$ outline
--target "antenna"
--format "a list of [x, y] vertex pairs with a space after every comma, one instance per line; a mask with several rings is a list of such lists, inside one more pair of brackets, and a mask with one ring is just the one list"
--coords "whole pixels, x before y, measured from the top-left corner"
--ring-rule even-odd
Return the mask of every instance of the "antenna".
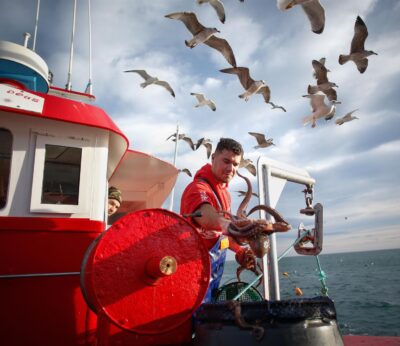
[[37, 0], [37, 9], [36, 14], [35, 27], [34, 32], [33, 45], [32, 50], [35, 51], [36, 43], [37, 30], [38, 26], [39, 14], [40, 4], [40, 0]]
[[89, 35], [89, 80], [87, 86], [84, 93], [92, 95], [93, 94], [92, 85], [92, 53], [91, 34], [91, 4], [90, 6], [91, 0], [88, 0], [88, 15]]
[[[179, 134], [179, 124], [177, 124], [176, 134], [175, 149], [173, 165], [176, 167], [177, 154], [178, 150]], [[172, 211], [173, 211], [174, 193], [175, 188], [173, 188], [171, 192], [170, 203], [169, 210]]]
[[27, 47], [28, 45], [29, 38], [31, 37], [31, 34], [27, 32], [24, 32], [23, 37], [24, 35], [24, 47]]
[[72, 71], [73, 51], [73, 44], [74, 40], [75, 28], [76, 14], [77, 0], [74, 0], [73, 18], [72, 29], [71, 41], [70, 58], [69, 64], [68, 77], [66, 86], [66, 90], [71, 90], [72, 88], [71, 79], [72, 75]]

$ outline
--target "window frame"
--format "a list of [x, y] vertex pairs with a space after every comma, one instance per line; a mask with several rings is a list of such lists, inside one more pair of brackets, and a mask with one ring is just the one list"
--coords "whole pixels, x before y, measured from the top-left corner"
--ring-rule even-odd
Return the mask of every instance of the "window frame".
[[0, 210], [2, 210], [6, 208], [7, 206], [9, 194], [10, 184], [12, 167], [13, 151], [14, 137], [12, 131], [9, 129], [4, 127], [0, 127], [0, 130], [2, 130], [6, 131], [10, 134], [11, 138], [11, 142], [10, 159], [8, 175], [8, 184], [6, 188], [5, 201], [5, 202], [3, 206], [0, 205]]
[[[38, 134], [36, 138], [36, 142], [33, 171], [32, 188], [30, 206], [30, 212], [35, 213], [61, 213], [66, 214], [87, 213], [89, 209], [88, 207], [90, 174], [91, 159], [93, 157], [89, 139], [84, 139], [64, 138], [41, 135]], [[79, 183], [78, 205], [63, 204], [50, 204], [42, 203], [43, 181], [46, 152], [46, 145], [52, 145], [78, 148], [82, 150], [81, 155], [81, 161]]]

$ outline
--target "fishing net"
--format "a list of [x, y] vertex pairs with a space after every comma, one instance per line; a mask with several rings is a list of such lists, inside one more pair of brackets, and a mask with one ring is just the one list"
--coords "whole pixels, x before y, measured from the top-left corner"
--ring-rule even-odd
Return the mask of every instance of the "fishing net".
[[[214, 296], [214, 302], [222, 302], [227, 300], [231, 300], [244, 290], [248, 285], [248, 283], [242, 282], [232, 282], [221, 287], [217, 290]], [[262, 296], [256, 288], [251, 287], [245, 291], [238, 299], [238, 301], [243, 302], [251, 302], [262, 301], [264, 300]]]

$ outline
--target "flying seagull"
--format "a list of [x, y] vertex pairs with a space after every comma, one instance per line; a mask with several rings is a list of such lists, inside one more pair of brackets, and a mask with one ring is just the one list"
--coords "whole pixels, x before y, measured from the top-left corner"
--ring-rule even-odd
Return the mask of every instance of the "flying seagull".
[[243, 157], [239, 165], [239, 168], [246, 168], [252, 175], [256, 176], [256, 168], [253, 163], [251, 159], [245, 159]]
[[336, 120], [336, 124], [341, 125], [346, 122], [353, 121], [351, 120], [359, 119], [358, 117], [354, 116], [352, 116], [352, 112], [353, 113], [359, 109], [356, 109], [352, 111], [347, 113], [346, 115], [341, 118], [339, 118]]
[[254, 149], [263, 148], [270, 147], [268, 146], [275, 145], [272, 138], [268, 139], [266, 139], [265, 135], [260, 133], [250, 132], [248, 132], [248, 133], [256, 138], [258, 145], [254, 146]]
[[143, 88], [147, 87], [147, 86], [152, 84], [159, 85], [167, 89], [174, 98], [175, 94], [168, 82], [160, 80], [156, 77], [153, 77], [148, 74], [145, 70], [127, 70], [123, 72], [134, 72], [139, 74], [145, 81], [139, 85]]
[[336, 106], [333, 104], [327, 105], [324, 100], [325, 95], [320, 91], [315, 94], [309, 95], [304, 95], [302, 96], [310, 98], [310, 102], [312, 110], [312, 114], [308, 116], [303, 119], [303, 126], [311, 122], [313, 129], [316, 125], [316, 120], [323, 117], [328, 117], [334, 114], [336, 110]]
[[236, 74], [245, 90], [244, 94], [239, 95], [240, 98], [244, 98], [245, 101], [248, 101], [249, 97], [255, 93], [262, 94], [266, 103], [269, 103], [270, 99], [270, 90], [263, 80], [255, 81], [250, 77], [249, 70], [247, 67], [236, 67], [232, 68], [228, 68], [220, 70], [222, 73]]
[[[324, 67], [325, 65], [326, 59], [327, 58], [323, 57], [318, 60]], [[314, 69], [313, 76], [313, 77], [317, 79], [317, 77]], [[327, 72], [331, 72], [328, 68], [327, 71]]]
[[323, 6], [321, 5], [319, 0], [277, 0], [277, 6], [280, 10], [284, 11], [289, 9], [296, 5], [300, 5], [306, 14], [311, 24], [312, 31], [317, 34], [321, 34], [323, 32], [325, 23], [325, 11]]
[[283, 110], [285, 113], [286, 111], [286, 109], [282, 106], [276, 105], [272, 102], [269, 102], [269, 103], [272, 107], [272, 109], [279, 109], [279, 108]]
[[189, 169], [185, 168], [183, 169], [179, 169], [179, 173], [180, 172], [186, 173], [189, 177], [192, 177], [192, 175]]
[[203, 94], [199, 93], [190, 93], [190, 95], [192, 95], [196, 97], [198, 101], [198, 105], [197, 103], [194, 107], [198, 108], [198, 107], [207, 105], [209, 107], [214, 111], [216, 111], [216, 105], [212, 100], [208, 99], [205, 98]]
[[195, 148], [196, 150], [202, 145], [206, 147], [207, 153], [207, 158], [209, 159], [211, 155], [212, 149], [212, 141], [210, 139], [206, 139], [203, 137], [198, 140]]
[[[179, 140], [184, 140], [189, 145], [192, 150], [196, 150], [195, 149], [192, 139], [184, 134], [179, 134], [178, 137]], [[171, 134], [166, 140], [170, 139], [171, 137], [175, 137], [171, 140], [174, 141], [176, 141], [176, 133]]]
[[349, 55], [339, 55], [339, 63], [342, 65], [350, 60], [352, 60], [356, 65], [360, 73], [364, 73], [366, 70], [368, 65], [368, 61], [367, 57], [371, 55], [379, 55], [371, 50], [365, 50], [364, 46], [366, 39], [368, 35], [368, 31], [366, 26], [363, 20], [358, 15], [357, 17], [354, 29], [354, 33], [352, 41]]
[[326, 94], [329, 100], [332, 101], [337, 100], [337, 95], [336, 90], [332, 87], [338, 87], [336, 83], [329, 81], [327, 77], [328, 69], [319, 61], [313, 59], [312, 64], [314, 71], [315, 77], [317, 80], [317, 86], [313, 86], [309, 85], [308, 88], [308, 94], [314, 94], [321, 91]]
[[203, 43], [214, 49], [218, 50], [224, 56], [228, 63], [235, 67], [236, 63], [235, 57], [233, 51], [228, 42], [224, 39], [214, 36], [215, 33], [219, 32], [219, 30], [215, 28], [207, 28], [202, 25], [198, 20], [196, 16], [193, 12], [177, 12], [166, 15], [167, 18], [181, 20], [185, 25], [189, 31], [193, 34], [193, 38], [189, 41], [185, 40], [185, 43], [188, 47], [193, 48], [198, 44]]
[[226, 18], [225, 17], [225, 13], [224, 6], [222, 2], [218, 0], [197, 0], [197, 4], [201, 5], [201, 4], [205, 3], [209, 3], [215, 10], [221, 22], [224, 23]]
[[[247, 193], [247, 192], [240, 190], [235, 191], [237, 192], [239, 197], [245, 196]], [[259, 197], [258, 194], [253, 192], [252, 195], [258, 198]]]

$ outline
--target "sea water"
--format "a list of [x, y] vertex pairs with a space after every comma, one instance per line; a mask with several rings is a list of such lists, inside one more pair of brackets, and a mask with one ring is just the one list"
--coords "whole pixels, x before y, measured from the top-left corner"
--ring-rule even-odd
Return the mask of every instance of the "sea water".
[[[400, 249], [362, 252], [329, 254], [318, 256], [321, 268], [326, 276], [325, 282], [328, 289], [328, 295], [335, 303], [338, 321], [342, 334], [388, 336], [400, 336]], [[294, 290], [297, 286], [303, 291], [303, 297], [309, 298], [321, 295], [322, 286], [316, 256], [294, 256], [292, 257], [285, 257], [279, 261], [281, 299], [292, 299], [297, 297]], [[236, 280], [236, 269], [238, 265], [235, 261], [227, 261], [221, 285]], [[241, 274], [242, 281], [251, 282], [256, 277], [250, 272], [246, 271]]]

